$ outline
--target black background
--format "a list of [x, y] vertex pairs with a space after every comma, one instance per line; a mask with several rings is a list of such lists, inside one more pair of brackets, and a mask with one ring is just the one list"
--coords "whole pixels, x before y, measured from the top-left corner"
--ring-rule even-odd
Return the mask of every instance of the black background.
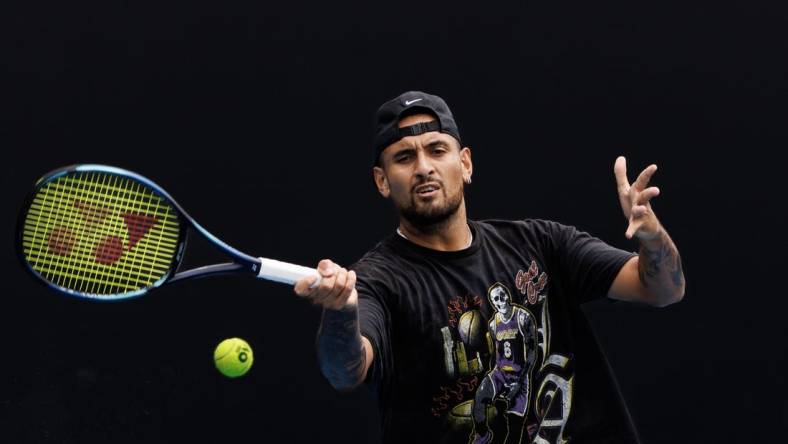
[[[652, 204], [682, 253], [688, 286], [684, 302], [661, 310], [629, 304], [591, 303], [586, 308], [616, 374], [645, 443], [778, 441], [788, 422], [783, 277], [786, 226], [784, 148], [788, 20], [784, 9], [752, 3], [534, 2], [518, 6], [482, 3], [194, 2], [30, 1], [3, 4], [0, 13], [2, 96], [2, 264], [0, 416], [1, 442], [127, 443], [212, 442], [377, 442], [377, 417], [373, 398], [363, 390], [344, 396], [333, 391], [318, 372], [313, 345], [320, 311], [295, 297], [286, 286], [248, 279], [216, 278], [169, 286], [137, 300], [112, 304], [83, 302], [53, 294], [27, 276], [14, 256], [13, 236], [17, 210], [36, 179], [53, 168], [76, 163], [106, 163], [139, 172], [163, 186], [205, 227], [242, 251], [309, 265], [326, 256], [349, 265], [396, 225], [394, 214], [374, 190], [370, 171], [372, 114], [379, 104], [407, 89], [420, 89], [442, 95], [450, 104], [474, 159], [474, 182], [466, 194], [471, 219], [542, 217], [576, 225], [621, 248], [637, 248], [623, 237], [626, 226], [616, 196], [612, 167], [617, 154], [628, 157], [631, 179], [651, 162], [660, 166], [654, 181], [663, 192]], [[220, 340], [234, 335], [248, 339], [256, 353], [251, 373], [238, 380], [225, 379], [213, 369], [212, 349]], [[223, 259], [198, 245], [187, 260], [194, 265]]]

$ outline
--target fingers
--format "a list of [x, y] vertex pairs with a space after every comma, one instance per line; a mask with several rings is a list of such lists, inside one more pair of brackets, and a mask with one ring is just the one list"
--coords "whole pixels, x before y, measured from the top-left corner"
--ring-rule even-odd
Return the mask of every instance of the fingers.
[[324, 259], [319, 262], [317, 269], [319, 273], [325, 278], [331, 277], [338, 267], [339, 266], [329, 259]]
[[[308, 297], [312, 295], [317, 288], [310, 288], [318, 278], [312, 276], [308, 276], [297, 281], [294, 287], [294, 290], [297, 295], [304, 297]], [[319, 262], [317, 269], [323, 280], [331, 277], [334, 273], [337, 265], [330, 260], [324, 259]]]
[[627, 239], [631, 239], [635, 234], [639, 228], [643, 225], [643, 218], [648, 212], [647, 206], [641, 205], [634, 205], [631, 210], [631, 214], [629, 220], [629, 225], [626, 231], [625, 236]]
[[311, 293], [312, 289], [311, 287], [318, 278], [315, 276], [309, 276], [302, 278], [295, 283], [294, 289], [295, 293], [300, 296], [306, 296]]
[[337, 267], [326, 268], [324, 269], [318, 268], [323, 277], [319, 285], [313, 290], [315, 290], [309, 297], [311, 302], [316, 305], [325, 305], [326, 302], [331, 300], [340, 289], [335, 289], [338, 279], [344, 284], [346, 272], [343, 268], [337, 266]]
[[623, 156], [619, 156], [616, 160], [614, 166], [614, 172], [618, 188], [619, 194], [623, 194], [628, 190], [630, 186], [626, 174], [626, 158]]
[[634, 219], [638, 219], [644, 216], [648, 213], [648, 208], [644, 205], [637, 205], [632, 207], [632, 218]]
[[322, 306], [326, 308], [337, 310], [342, 309], [348, 302], [351, 295], [355, 293], [356, 273], [341, 267], [329, 260], [326, 259], [319, 262], [317, 269], [322, 278], [320, 283], [314, 288], [310, 288], [310, 285], [314, 283], [316, 279], [315, 277], [307, 277], [303, 278], [297, 282], [294, 288], [297, 295], [304, 297], [314, 304]]
[[322, 305], [332, 308], [335, 303], [340, 297], [346, 285], [348, 277], [348, 271], [345, 269], [340, 267], [335, 275], [333, 285], [326, 288], [326, 295], [319, 303]]
[[642, 171], [636, 180], [632, 185], [632, 188], [635, 188], [637, 190], [644, 190], [648, 184], [651, 178], [657, 169], [657, 165], [653, 164]]
[[631, 210], [630, 222], [625, 235], [627, 239], [631, 239], [644, 223], [646, 219], [643, 217], [649, 214], [650, 210], [648, 205], [634, 205]]
[[638, 194], [636, 203], [640, 205], [644, 205], [650, 201], [654, 197], [658, 196], [660, 193], [660, 189], [657, 187], [649, 187]]
[[355, 272], [351, 270], [347, 274], [347, 279], [345, 283], [337, 297], [333, 301], [330, 305], [325, 305], [329, 308], [336, 310], [340, 310], [347, 304], [350, 297], [352, 293], [355, 293], [355, 288], [356, 276]]
[[633, 222], [631, 222], [625, 234], [626, 239], [632, 239], [632, 238], [643, 223]]
[[637, 178], [631, 185], [627, 185], [626, 172], [626, 163], [625, 158], [619, 157], [616, 161], [614, 168], [619, 189], [619, 196], [625, 216], [629, 219], [629, 224], [625, 234], [627, 239], [632, 239], [647, 222], [650, 224], [648, 216], [651, 212], [650, 200], [659, 195], [661, 190], [657, 187], [647, 187], [652, 177], [657, 169], [657, 165], [653, 164], [644, 169]]

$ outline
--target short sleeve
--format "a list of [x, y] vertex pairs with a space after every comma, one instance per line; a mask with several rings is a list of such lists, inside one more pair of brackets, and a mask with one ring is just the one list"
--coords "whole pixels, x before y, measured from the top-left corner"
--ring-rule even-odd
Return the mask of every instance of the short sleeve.
[[389, 313], [387, 296], [391, 293], [386, 281], [380, 276], [381, 271], [360, 262], [351, 267], [357, 274], [356, 288], [358, 293], [359, 321], [361, 335], [367, 338], [373, 346], [374, 359], [367, 377], [367, 382], [380, 382], [391, 373], [391, 356], [390, 333], [391, 318]]
[[605, 297], [618, 273], [625, 263], [637, 254], [614, 247], [591, 235], [572, 226], [565, 225], [555, 222], [551, 222], [551, 234], [555, 260], [559, 267], [560, 276], [567, 292], [580, 304]]

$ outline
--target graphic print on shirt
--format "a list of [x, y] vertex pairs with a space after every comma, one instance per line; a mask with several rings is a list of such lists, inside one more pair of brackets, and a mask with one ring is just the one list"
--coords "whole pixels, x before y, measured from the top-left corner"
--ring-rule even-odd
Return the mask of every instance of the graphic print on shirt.
[[[547, 283], [547, 274], [543, 272], [540, 276], [536, 262], [532, 261], [526, 273], [519, 269], [515, 277], [515, 285], [522, 295], [527, 295], [528, 304], [534, 305], [542, 301], [546, 298], [546, 294], [541, 293]], [[535, 283], [533, 279], [538, 275], [539, 275], [538, 279]]]
[[492, 354], [492, 344], [486, 332], [484, 318], [481, 313], [482, 297], [469, 295], [451, 299], [447, 305], [448, 325], [441, 328], [443, 343], [443, 357], [445, 374], [452, 384], [440, 387], [438, 392], [433, 395], [432, 415], [438, 418], [446, 418], [452, 428], [461, 428], [470, 423], [470, 401], [457, 405], [458, 401], [470, 400], [485, 371], [485, 366]]
[[[531, 261], [527, 268], [512, 274], [512, 289], [502, 282], [495, 282], [488, 288], [486, 298], [470, 295], [451, 298], [447, 306], [448, 322], [441, 330], [443, 342], [443, 370], [449, 382], [441, 386], [433, 395], [432, 415], [443, 420], [447, 436], [455, 436], [451, 441], [476, 443], [557, 444], [568, 443], [564, 431], [571, 407], [574, 377], [571, 358], [551, 351], [551, 324], [548, 306], [548, 274], [540, 271], [535, 261]], [[489, 319], [485, 319], [484, 299], [492, 310]]]
[[[495, 350], [492, 368], [484, 377], [475, 394], [472, 411], [474, 430], [471, 438], [474, 444], [484, 444], [491, 443], [496, 435], [504, 435], [504, 439], [495, 441], [521, 443], [525, 430], [525, 421], [531, 398], [531, 374], [538, 352], [536, 319], [526, 307], [515, 304], [507, 286], [496, 282], [488, 291], [488, 297], [495, 311], [488, 325], [489, 333]], [[491, 407], [497, 410], [499, 401], [504, 405], [505, 427], [498, 427], [494, 432], [488, 412]]]
[[571, 358], [558, 353], [550, 353], [550, 320], [547, 294], [544, 290], [548, 280], [546, 272], [539, 273], [538, 267], [533, 260], [526, 272], [519, 270], [515, 277], [515, 284], [520, 293], [526, 296], [528, 304], [534, 305], [541, 304], [541, 313], [538, 331], [538, 346], [541, 353], [539, 361], [541, 363], [535, 373], [535, 390], [534, 408], [526, 424], [530, 442], [534, 444], [564, 444], [569, 442], [563, 434], [571, 410], [574, 378], [574, 371]]

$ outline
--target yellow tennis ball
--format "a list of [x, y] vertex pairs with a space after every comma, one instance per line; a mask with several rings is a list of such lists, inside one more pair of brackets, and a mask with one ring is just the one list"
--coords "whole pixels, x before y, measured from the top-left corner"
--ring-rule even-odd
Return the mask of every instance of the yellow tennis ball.
[[214, 350], [214, 359], [217, 369], [226, 376], [232, 378], [239, 377], [247, 373], [253, 363], [253, 353], [251, 348], [247, 342], [239, 338], [224, 339]]

